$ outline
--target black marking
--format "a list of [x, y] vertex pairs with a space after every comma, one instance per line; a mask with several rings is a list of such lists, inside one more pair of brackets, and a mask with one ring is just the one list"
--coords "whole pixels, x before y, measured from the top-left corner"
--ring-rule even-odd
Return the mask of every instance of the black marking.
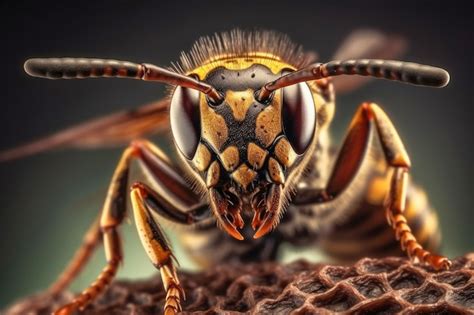
[[248, 89], [257, 90], [267, 83], [272, 81], [280, 77], [281, 73], [274, 74], [268, 67], [260, 64], [255, 64], [248, 68], [243, 70], [231, 70], [221, 67], [215, 69], [208, 73], [204, 81], [214, 87], [219, 91], [224, 92], [228, 90], [239, 91], [244, 91]]
[[112, 76], [116, 76], [119, 72], [119, 68], [115, 67], [112, 67], [111, 72], [111, 74]]
[[105, 69], [103, 68], [96, 68], [92, 69], [92, 72], [93, 76], [103, 76], [105, 72]]
[[[257, 172], [257, 176], [242, 193], [254, 191], [256, 185], [262, 185], [273, 182], [268, 175], [268, 158], [273, 155], [275, 145], [283, 135], [283, 126], [281, 126], [282, 132], [276, 135], [271, 144], [267, 146], [258, 138], [256, 133], [257, 127], [256, 123], [258, 115], [267, 107], [272, 105], [270, 102], [264, 104], [254, 99], [252, 104], [250, 104], [242, 121], [236, 120], [231, 106], [225, 101], [218, 105], [209, 104], [217, 114], [224, 118], [228, 132], [227, 136], [218, 153], [213, 146], [208, 145], [204, 139], [201, 139], [201, 143], [205, 143], [212, 153], [214, 158], [220, 161], [220, 153], [224, 152], [228, 147], [233, 146], [238, 149], [240, 159], [238, 164], [245, 163], [249, 169], [252, 169]], [[248, 68], [243, 70], [230, 70], [223, 67], [215, 69], [208, 74], [204, 81], [212, 86], [221, 93], [224, 94], [228, 91], [246, 91], [250, 89], [256, 92], [265, 84], [281, 76], [281, 73], [274, 74], [268, 67], [260, 64], [255, 64]], [[263, 165], [259, 170], [255, 170], [253, 166], [247, 161], [248, 153], [248, 144], [251, 142], [264, 149], [269, 152]], [[220, 176], [220, 182], [228, 182], [231, 178], [231, 174], [223, 170]], [[300, 156], [290, 169], [282, 166], [285, 178], [287, 177], [289, 170], [299, 165]], [[241, 185], [235, 185], [236, 188], [242, 190]], [[204, 177], [207, 174], [201, 173]], [[245, 97], [241, 99], [245, 102]]]
[[[268, 105], [255, 100], [249, 107], [243, 121], [239, 121], [235, 119], [232, 109], [228, 103], [224, 102], [216, 106], [212, 106], [216, 113], [222, 116], [225, 120], [228, 131], [228, 137], [222, 146], [221, 151], [219, 152], [214, 152], [218, 159], [219, 153], [225, 151], [229, 146], [234, 146], [239, 149], [240, 163], [246, 163], [248, 144], [252, 142], [263, 148], [268, 150], [262, 142], [256, 137], [256, 123], [257, 117]], [[214, 70], [210, 72], [204, 81], [210, 84], [223, 94], [228, 90], [237, 91], [244, 91], [250, 89], [257, 90], [266, 83], [280, 76], [280, 74], [273, 74], [270, 69], [262, 65], [254, 65], [244, 70], [229, 70], [222, 67]], [[262, 167], [255, 180], [265, 179], [264, 172], [266, 168]], [[253, 169], [253, 166], [247, 163], [248, 168]], [[254, 79], [250, 80], [253, 73]], [[226, 172], [220, 176], [222, 178]], [[248, 187], [252, 190], [252, 185]]]

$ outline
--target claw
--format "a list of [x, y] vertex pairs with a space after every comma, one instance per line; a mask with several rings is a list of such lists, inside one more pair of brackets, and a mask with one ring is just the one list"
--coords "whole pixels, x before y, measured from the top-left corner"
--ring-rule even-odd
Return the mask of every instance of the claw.
[[239, 240], [243, 240], [244, 238], [241, 233], [237, 230], [236, 226], [230, 221], [229, 216], [230, 215], [222, 215], [220, 221], [221, 225], [225, 230], [228, 234], [235, 238]]
[[252, 238], [257, 239], [265, 235], [271, 231], [274, 225], [274, 221], [275, 213], [267, 212], [265, 215], [264, 221], [263, 222], [260, 226]]
[[[279, 211], [281, 211], [281, 185], [272, 185], [268, 190], [268, 192], [266, 196], [262, 193], [255, 195], [252, 201], [253, 206], [254, 210], [254, 216], [252, 222], [252, 228], [257, 231], [252, 238], [257, 239], [265, 235], [270, 232], [277, 223], [279, 219]], [[262, 202], [263, 199], [266, 202]]]
[[[268, 233], [277, 225], [281, 209], [282, 191], [282, 186], [278, 184], [268, 184], [262, 189], [257, 191], [253, 196], [251, 202], [251, 206], [254, 211], [254, 216], [252, 222], [252, 227], [255, 231], [254, 238], [259, 238]], [[244, 228], [244, 222], [241, 216], [242, 200], [230, 189], [214, 187], [209, 190], [210, 204], [220, 226], [231, 236], [238, 240], [243, 240], [244, 238], [238, 229]]]
[[213, 210], [216, 216], [221, 227], [230, 235], [238, 240], [243, 240], [244, 238], [237, 228], [242, 229], [244, 225], [244, 222], [240, 214], [241, 206], [241, 201], [234, 195], [228, 192], [225, 196], [219, 191], [215, 188], [211, 188], [209, 192], [211, 201], [210, 203]]
[[254, 211], [254, 214], [251, 225], [254, 231], [258, 229], [261, 225], [261, 224], [265, 219], [267, 211], [266, 207], [266, 203], [265, 201], [266, 197], [264, 193], [264, 191], [260, 191], [254, 195], [251, 202], [252, 203], [252, 207]]
[[426, 257], [426, 262], [430, 265], [436, 270], [449, 270], [452, 264], [452, 262], [447, 258], [446, 257], [433, 254], [431, 254]]

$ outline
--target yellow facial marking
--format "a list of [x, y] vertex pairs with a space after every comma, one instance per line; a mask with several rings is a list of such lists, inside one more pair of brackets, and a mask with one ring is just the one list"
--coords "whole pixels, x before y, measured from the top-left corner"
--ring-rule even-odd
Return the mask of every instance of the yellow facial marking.
[[220, 115], [215, 112], [212, 108], [208, 106], [205, 96], [203, 94], [200, 101], [202, 132], [202, 138], [206, 140], [209, 144], [213, 146], [216, 151], [220, 151], [223, 144], [228, 136], [228, 131], [226, 123], [224, 118]]
[[261, 52], [253, 52], [244, 57], [239, 57], [230, 54], [217, 56], [203, 63], [203, 65], [187, 73], [187, 75], [193, 74], [197, 75], [202, 80], [206, 77], [209, 72], [219, 67], [223, 67], [230, 70], [243, 70], [248, 68], [255, 64], [260, 64], [267, 67], [275, 74], [280, 72], [284, 69], [289, 69], [296, 70], [294, 67], [282, 61], [279, 57], [272, 54]]
[[273, 142], [276, 136], [280, 134], [282, 130], [281, 127], [281, 107], [280, 103], [281, 93], [280, 91], [276, 91], [273, 99], [270, 105], [266, 107], [263, 111], [258, 114], [256, 121], [256, 135], [259, 140], [264, 144], [265, 148], [269, 147]]
[[280, 163], [284, 164], [283, 165], [288, 167], [292, 165], [295, 161], [297, 157], [297, 155], [286, 138], [281, 138], [275, 147], [275, 154]]
[[195, 155], [192, 161], [195, 167], [200, 171], [205, 171], [209, 165], [211, 160], [211, 154], [205, 145], [201, 144], [199, 144]]
[[220, 154], [221, 160], [224, 167], [227, 171], [231, 171], [235, 169], [238, 166], [239, 162], [239, 151], [236, 146], [231, 146], [227, 148], [226, 148], [224, 152]]
[[255, 178], [257, 174], [256, 172], [248, 168], [246, 164], [242, 164], [237, 170], [232, 173], [232, 178], [238, 183], [245, 189], [247, 189], [247, 187]]
[[220, 167], [218, 162], [216, 161], [214, 161], [209, 168], [207, 175], [206, 182], [207, 188], [215, 187], [214, 186], [218, 183], [220, 176]]
[[276, 183], [280, 184], [284, 184], [285, 180], [284, 174], [282, 169], [280, 165], [274, 158], [270, 158], [269, 160], [268, 169], [271, 179]]
[[247, 158], [250, 165], [252, 165], [254, 170], [256, 170], [260, 169], [263, 165], [265, 161], [265, 159], [268, 153], [267, 151], [261, 148], [257, 145], [256, 144], [251, 142], [248, 146], [247, 153]]
[[226, 92], [225, 101], [231, 107], [234, 118], [238, 121], [244, 121], [247, 111], [250, 107], [254, 101], [254, 95], [252, 90], [250, 89], [244, 91], [230, 91], [230, 90]]

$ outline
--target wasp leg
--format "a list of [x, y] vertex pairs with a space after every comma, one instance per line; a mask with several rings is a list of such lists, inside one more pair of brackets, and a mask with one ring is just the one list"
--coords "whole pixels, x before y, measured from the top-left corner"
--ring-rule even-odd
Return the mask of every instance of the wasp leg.
[[[138, 159], [148, 173], [151, 181], [159, 190], [164, 192], [163, 197], [160, 201], [162, 214], [173, 221], [180, 223], [193, 223], [205, 217], [206, 212], [203, 203], [199, 206], [187, 206], [192, 209], [189, 214], [179, 212], [178, 206], [197, 205], [199, 199], [186, 185], [185, 181], [179, 174], [178, 170], [174, 168], [159, 149], [148, 141], [141, 140], [133, 142], [124, 152], [113, 175], [99, 223], [100, 231], [96, 232], [92, 226], [90, 235], [102, 234], [107, 260], [107, 264], [94, 282], [70, 303], [57, 310], [54, 314], [61, 315], [70, 314], [78, 309], [82, 309], [104, 291], [113, 279], [123, 258], [120, 238], [118, 232], [118, 228], [125, 216], [127, 206], [126, 202], [128, 190], [128, 181], [130, 164], [133, 159]], [[81, 261], [77, 270], [85, 263], [86, 259]], [[67, 282], [73, 281], [71, 277]], [[175, 208], [170, 206], [175, 204]]]
[[[166, 215], [162, 209], [171, 209], [171, 205], [164, 203], [162, 198], [145, 184], [139, 183], [135, 183], [132, 187], [131, 194], [131, 198], [135, 221], [140, 238], [145, 249], [153, 265], [160, 270], [161, 275], [164, 288], [166, 292], [166, 301], [164, 307], [164, 314], [175, 314], [181, 310], [181, 300], [186, 298], [179, 281], [174, 263], [175, 259], [165, 236], [159, 224], [152, 215], [151, 211]], [[201, 206], [189, 212], [181, 212], [175, 208], [176, 215], [181, 216], [181, 223], [191, 224], [196, 222], [203, 218], [202, 213], [208, 209], [207, 205]]]
[[90, 258], [92, 254], [97, 247], [101, 240], [100, 218], [96, 219], [84, 236], [83, 241], [80, 247], [76, 252], [65, 269], [63, 271], [54, 283], [49, 287], [48, 292], [53, 295], [57, 295], [70, 285], [70, 284], [76, 277]]
[[132, 147], [136, 148], [138, 160], [143, 171], [155, 190], [170, 204], [182, 211], [188, 211], [188, 209], [196, 204], [201, 202], [200, 196], [194, 193], [184, 178], [183, 173], [178, 170], [164, 153], [156, 146], [150, 142], [145, 140], [137, 140], [132, 143]]
[[409, 227], [404, 213], [407, 196], [408, 173], [411, 163], [403, 144], [395, 128], [388, 117], [375, 103], [365, 103], [359, 109], [350, 125], [349, 132], [344, 142], [325, 190], [315, 197], [305, 192], [306, 198], [296, 196], [296, 205], [302, 205], [310, 203], [330, 203], [355, 181], [365, 157], [369, 155], [374, 133], [378, 135], [387, 164], [392, 168], [393, 173], [385, 207], [388, 223], [394, 230], [396, 239], [400, 241], [402, 250], [406, 251], [409, 257], [427, 264], [436, 269], [448, 269], [451, 263], [447, 258], [433, 254], [423, 249]]
[[428, 251], [424, 250], [415, 237], [407, 223], [407, 219], [403, 213], [405, 209], [408, 181], [408, 171], [411, 165], [408, 155], [398, 134], [395, 128], [387, 116], [380, 107], [374, 104], [363, 104], [364, 112], [375, 122], [387, 162], [394, 167], [394, 170], [386, 205], [386, 213], [388, 222], [395, 232], [396, 239], [400, 241], [402, 250], [406, 251], [410, 258], [415, 258], [422, 262], [431, 266], [437, 270], [450, 268], [451, 262], [445, 257], [433, 254]]
[[414, 258], [431, 266], [437, 270], [449, 269], [451, 265], [451, 261], [446, 257], [430, 253], [421, 246], [413, 234], [403, 213], [405, 209], [408, 181], [408, 168], [401, 167], [397, 167], [392, 176], [390, 191], [387, 199], [386, 214], [388, 222], [395, 232], [396, 239], [400, 241], [402, 250], [406, 251], [410, 258]]
[[126, 206], [126, 193], [130, 162], [136, 151], [134, 147], [129, 147], [124, 152], [115, 170], [108, 192], [100, 220], [100, 229], [102, 232], [107, 262], [107, 264], [94, 282], [71, 302], [57, 310], [54, 315], [63, 315], [70, 314], [78, 309], [82, 309], [90, 302], [103, 292], [113, 279], [116, 273], [123, 256], [121, 242], [117, 229], [125, 216]]

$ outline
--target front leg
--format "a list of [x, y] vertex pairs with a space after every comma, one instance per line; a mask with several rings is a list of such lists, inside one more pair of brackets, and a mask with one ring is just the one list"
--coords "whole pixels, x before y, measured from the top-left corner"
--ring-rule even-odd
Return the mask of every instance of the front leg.
[[[130, 162], [136, 153], [134, 147], [129, 147], [123, 153], [112, 178], [101, 215], [99, 224], [103, 239], [107, 263], [106, 265], [93, 283], [79, 294], [72, 302], [61, 307], [53, 313], [56, 315], [67, 315], [71, 314], [77, 310], [81, 310], [102, 293], [114, 278], [116, 274], [123, 257], [121, 240], [118, 229], [125, 216], [126, 210], [125, 200], [123, 197], [127, 187]], [[72, 265], [76, 266], [77, 272], [72, 273], [73, 277], [68, 275], [72, 274], [66, 270], [68, 284], [87, 261], [87, 259], [83, 259], [79, 261], [73, 260]], [[61, 288], [65, 285], [61, 283]], [[94, 230], [94, 224], [91, 229]]]
[[[126, 214], [129, 170], [131, 161], [135, 159], [141, 162], [141, 166], [148, 175], [150, 182], [159, 190], [167, 193], [159, 200], [154, 201], [161, 206], [158, 212], [175, 222], [183, 224], [191, 224], [206, 218], [207, 208], [198, 198], [187, 185], [180, 172], [159, 149], [148, 141], [140, 140], [133, 143], [124, 151], [115, 171], [109, 188], [100, 219], [100, 225], [94, 224], [88, 234], [94, 236], [91, 242], [85, 242], [79, 252], [87, 251], [87, 255], [77, 255], [60, 279], [64, 279], [53, 287], [62, 289], [72, 280], [86, 262], [92, 249], [83, 249], [90, 243], [97, 244], [97, 235], [102, 235], [107, 259], [107, 264], [94, 282], [80, 294], [70, 303], [57, 310], [54, 314], [61, 315], [68, 315], [78, 310], [84, 309], [89, 303], [93, 301], [103, 292], [113, 279], [123, 258], [119, 233], [118, 229]], [[183, 211], [179, 208], [192, 209], [189, 213]], [[99, 232], [96, 227], [100, 226]]]
[[422, 262], [427, 263], [437, 270], [450, 268], [451, 262], [445, 257], [433, 254], [423, 249], [413, 234], [407, 223], [407, 220], [404, 214], [407, 196], [408, 176], [408, 172], [411, 165], [408, 155], [399, 136], [395, 128], [383, 110], [375, 104], [371, 103], [367, 103], [363, 105], [363, 111], [367, 117], [375, 122], [377, 130], [388, 164], [394, 167], [390, 189], [387, 197], [386, 208], [386, 214], [389, 224], [394, 230], [396, 237], [400, 242], [402, 250], [406, 251], [410, 258], [415, 258]]
[[[155, 192], [145, 184], [137, 182], [132, 187], [131, 194], [131, 198], [135, 221], [142, 244], [146, 251], [153, 265], [160, 270], [163, 285], [166, 292], [166, 300], [164, 310], [164, 314], [174, 314], [181, 311], [181, 299], [185, 299], [185, 295], [178, 278], [175, 266], [175, 258], [160, 225], [153, 216], [152, 211], [166, 217], [173, 206], [166, 203], [163, 197]], [[207, 205], [201, 205], [187, 212], [182, 212], [176, 209], [173, 211], [179, 219], [179, 223], [189, 224], [193, 224], [205, 218], [209, 213]]]
[[[396, 239], [400, 241], [402, 250], [406, 251], [409, 257], [426, 263], [437, 269], [444, 269], [449, 268], [450, 262], [447, 258], [433, 254], [423, 249], [409, 227], [404, 213], [407, 194], [408, 171], [411, 164], [407, 153], [392, 123], [380, 107], [372, 103], [365, 103], [360, 107], [351, 123], [348, 134], [344, 142], [325, 190], [316, 196], [314, 190], [302, 191], [294, 200], [295, 205], [300, 206], [319, 204], [325, 209], [327, 215], [339, 214], [344, 215], [341, 211], [341, 201], [345, 200], [343, 194], [348, 191], [354, 191], [354, 184], [360, 185], [361, 177], [367, 170], [361, 171], [361, 166], [367, 167], [366, 159], [370, 160], [374, 150], [373, 143], [374, 135], [377, 135], [383, 150], [383, 157], [393, 173], [386, 197], [385, 210], [389, 225], [393, 228]], [[355, 204], [343, 205], [353, 208]], [[336, 206], [337, 211], [331, 211]]]

